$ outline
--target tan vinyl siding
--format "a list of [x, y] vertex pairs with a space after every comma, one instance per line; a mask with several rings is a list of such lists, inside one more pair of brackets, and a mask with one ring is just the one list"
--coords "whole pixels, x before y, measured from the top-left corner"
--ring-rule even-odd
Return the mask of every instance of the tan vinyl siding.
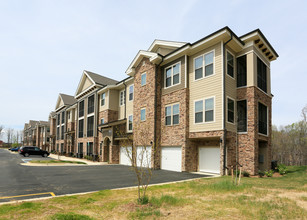
[[247, 87], [251, 86], [255, 86], [256, 84], [256, 77], [255, 79], [256, 67], [254, 66], [255, 58], [256, 58], [254, 53], [249, 53], [246, 58], [247, 60]]
[[[225, 88], [226, 98], [225, 102], [226, 118], [226, 129], [231, 131], [236, 132], [236, 128], [235, 123], [228, 123], [227, 117], [227, 97], [232, 98], [230, 99], [234, 100], [234, 103], [236, 103], [236, 75], [237, 74], [236, 69], [236, 57], [234, 52], [228, 47], [226, 49], [225, 57], [227, 57], [227, 52], [227, 51], [231, 53], [234, 57], [234, 78], [233, 78], [227, 74], [227, 58], [225, 60], [225, 69], [226, 73], [225, 82]], [[234, 115], [236, 115], [236, 104], [235, 105], [235, 110]]]
[[[179, 90], [184, 88], [185, 86], [185, 56], [183, 56], [167, 64], [162, 67], [162, 81], [161, 86], [162, 84], [162, 95], [168, 94]], [[178, 63], [179, 61], [180, 63], [180, 80], [179, 84], [166, 88], [165, 87], [165, 72], [166, 68], [167, 68], [174, 64]]]
[[119, 91], [117, 90], [109, 90], [109, 97], [108, 101], [109, 105], [109, 109], [113, 110], [118, 111], [119, 105]]
[[81, 91], [81, 92], [85, 90], [91, 86], [92, 84], [92, 82], [87, 78], [86, 78], [82, 88]]
[[64, 106], [64, 103], [62, 99], [60, 99], [60, 102], [58, 106], [56, 107], [58, 108]]
[[103, 93], [102, 92], [99, 96], [99, 112], [106, 110], [109, 108], [109, 92], [108, 90], [104, 92], [105, 94], [105, 102], [104, 106], [101, 106], [101, 98]]
[[133, 115], [133, 108], [134, 96], [132, 101], [129, 101], [129, 87], [132, 85], [134, 85], [134, 81], [132, 81], [127, 84], [126, 99], [126, 110], [127, 126], [127, 130], [128, 132], [129, 120], [128, 122], [129, 118], [129, 115]]
[[[222, 120], [223, 116], [222, 105], [222, 99], [223, 89], [222, 84], [223, 80], [222, 73], [222, 65], [221, 42], [189, 57], [189, 77], [190, 99], [190, 132], [221, 130], [222, 128]], [[195, 81], [194, 78], [194, 58], [211, 51], [214, 50], [214, 74], [208, 77]], [[214, 122], [195, 124], [195, 116], [194, 107], [195, 100], [209, 98], [214, 96]]]

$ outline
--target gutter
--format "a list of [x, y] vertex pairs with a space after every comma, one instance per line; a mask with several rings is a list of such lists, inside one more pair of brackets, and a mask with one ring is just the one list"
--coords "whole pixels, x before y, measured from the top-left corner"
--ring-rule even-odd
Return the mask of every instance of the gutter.
[[226, 85], [225, 81], [226, 77], [226, 65], [225, 60], [226, 62], [225, 55], [225, 46], [233, 39], [233, 35], [231, 31], [230, 34], [230, 39], [223, 44], [223, 81], [223, 131], [224, 129], [223, 138], [223, 172], [225, 175], [227, 167], [226, 166], [226, 139], [227, 135], [226, 122]]

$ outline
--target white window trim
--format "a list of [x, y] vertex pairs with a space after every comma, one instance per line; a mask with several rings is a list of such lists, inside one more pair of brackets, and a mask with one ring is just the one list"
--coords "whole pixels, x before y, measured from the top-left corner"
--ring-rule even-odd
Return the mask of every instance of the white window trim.
[[[104, 118], [101, 118], [100, 121], [101, 124], [105, 124], [104, 123]], [[103, 123], [102, 122], [103, 119]]]
[[[124, 106], [126, 102], [125, 98], [126, 100], [126, 97], [125, 90], [121, 90], [119, 93], [119, 106]], [[123, 93], [123, 104], [121, 104], [121, 93]]]
[[[146, 108], [141, 108], [140, 113], [140, 118], [141, 122], [146, 121]], [[145, 119], [143, 121], [141, 116], [142, 114], [141, 115], [142, 110], [145, 110]]]
[[[193, 112], [194, 116], [193, 125], [207, 124], [214, 123], [216, 122], [215, 118], [216, 112], [216, 105], [215, 96], [212, 96], [203, 98], [195, 100], [194, 99]], [[214, 105], [213, 110], [213, 121], [205, 122], [205, 100], [210, 99], [213, 98]], [[195, 103], [199, 101], [203, 101], [203, 122], [195, 123]]]
[[93, 112], [89, 114], [88, 113], [87, 118], [92, 116], [96, 113], [94, 112]]
[[[198, 56], [193, 59], [193, 67], [194, 81], [198, 81], [203, 79], [211, 77], [215, 75], [215, 61], [216, 63], [215, 56], [215, 49], [214, 49], [210, 51], [209, 51]], [[213, 52], [213, 74], [209, 76], [205, 76], [205, 55], [209, 54], [210, 53]], [[200, 57], [203, 57], [203, 67], [202, 65], [203, 71], [203, 77], [198, 79], [195, 79], [195, 60]]]
[[[180, 123], [180, 103], [178, 102], [179, 103], [174, 103], [166, 105], [165, 104], [164, 110], [164, 121], [165, 119], [164, 126], [166, 126], [178, 126]], [[179, 111], [178, 116], [179, 114], [179, 120], [178, 124], [176, 124], [174, 125], [173, 122], [173, 115], [174, 117], [173, 110], [173, 106], [178, 104], [179, 106]], [[170, 114], [171, 119], [171, 123], [170, 125], [166, 125], [165, 123], [166, 123], [166, 118], [165, 120], [166, 116], [166, 110], [165, 110], [167, 107], [171, 107], [171, 116]]]
[[[106, 105], [106, 93], [105, 92], [101, 94], [100, 105], [101, 107]], [[104, 99], [104, 103], [102, 106], [103, 95], [105, 95]]]
[[[230, 50], [226, 49], [226, 60], [225, 60], [226, 62], [226, 75], [232, 79], [235, 80], [236, 78], [236, 58], [235, 56]], [[233, 77], [228, 74], [228, 69], [227, 67], [228, 67], [227, 63], [228, 65], [227, 61], [228, 63], [227, 58], [227, 53], [231, 54], [233, 57]]]
[[[144, 86], [147, 84], [147, 75], [145, 71], [144, 73], [141, 74], [141, 86]], [[142, 76], [145, 75], [146, 75], [146, 78], [145, 83], [146, 84], [142, 85]]]
[[[168, 66], [169, 67], [164, 68], [164, 89], [167, 89], [181, 84], [181, 61], [178, 62], [173, 64]], [[173, 67], [176, 65], [179, 64], [179, 81], [178, 83], [174, 85], [173, 82]], [[170, 67], [172, 71], [171, 72], [171, 85], [167, 87], [166, 86], [166, 70], [169, 69]]]
[[[131, 115], [128, 115], [128, 121], [127, 126], [128, 124], [127, 129], [127, 130], [130, 134], [133, 130], [133, 114], [129, 114]], [[129, 130], [129, 117], [132, 116], [132, 130]]]
[[267, 105], [262, 102], [258, 101], [258, 103], [260, 103], [265, 106], [267, 107], [267, 134], [260, 133], [259, 130], [259, 122], [258, 124], [259, 120], [259, 105], [258, 105], [257, 109], [258, 107], [257, 111], [258, 111], [257, 119], [258, 118], [257, 122], [258, 126], [258, 135], [261, 135], [267, 137], [269, 136], [269, 109]]
[[[128, 93], [128, 101], [130, 102], [134, 100], [134, 84], [133, 84], [129, 86]], [[133, 94], [132, 92], [133, 95], [132, 100], [130, 100], [130, 87], [133, 87]]]
[[[230, 124], [235, 125], [236, 123], [236, 103], [234, 99], [228, 96], [226, 98], [227, 103], [225, 104], [227, 104], [226, 115], [226, 122]], [[228, 99], [232, 100], [234, 104], [234, 122], [233, 123], [228, 121]]]

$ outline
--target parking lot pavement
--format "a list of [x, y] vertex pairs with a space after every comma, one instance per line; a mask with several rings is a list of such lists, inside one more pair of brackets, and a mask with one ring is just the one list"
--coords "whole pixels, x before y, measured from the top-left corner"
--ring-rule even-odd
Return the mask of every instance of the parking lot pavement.
[[[127, 187], [136, 186], [136, 179], [135, 175], [129, 166], [117, 165], [91, 166], [49, 167], [51, 166], [41, 167], [37, 167], [21, 166], [20, 163], [25, 158], [17, 154], [11, 154], [8, 150], [0, 149], [0, 171], [1, 175], [0, 182], [0, 203], [5, 202], [32, 198], [49, 197], [55, 195], [61, 195], [97, 191], [107, 189], [113, 189]], [[151, 184], [155, 184], [192, 179], [195, 178], [206, 177], [206, 175], [202, 175], [183, 172], [176, 172], [161, 170], [154, 170], [152, 175]], [[45, 159], [49, 159], [35, 156], [31, 156], [30, 158]]]

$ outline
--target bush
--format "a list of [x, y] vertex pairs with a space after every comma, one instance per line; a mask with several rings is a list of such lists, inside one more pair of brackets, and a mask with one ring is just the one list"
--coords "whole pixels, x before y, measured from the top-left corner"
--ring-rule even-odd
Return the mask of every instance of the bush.
[[250, 177], [250, 173], [246, 171], [243, 171], [242, 175], [245, 177]]
[[262, 178], [265, 174], [265, 172], [260, 170], [259, 170], [258, 174], [260, 178], [261, 177]]
[[266, 171], [265, 174], [267, 177], [272, 177], [274, 172], [273, 170], [268, 170], [270, 171]]
[[282, 175], [286, 174], [288, 171], [287, 167], [285, 167], [287, 166], [283, 164], [279, 164], [277, 167], [278, 172]]
[[138, 204], [144, 205], [149, 203], [149, 198], [146, 196], [142, 197], [138, 199], [137, 200]]

